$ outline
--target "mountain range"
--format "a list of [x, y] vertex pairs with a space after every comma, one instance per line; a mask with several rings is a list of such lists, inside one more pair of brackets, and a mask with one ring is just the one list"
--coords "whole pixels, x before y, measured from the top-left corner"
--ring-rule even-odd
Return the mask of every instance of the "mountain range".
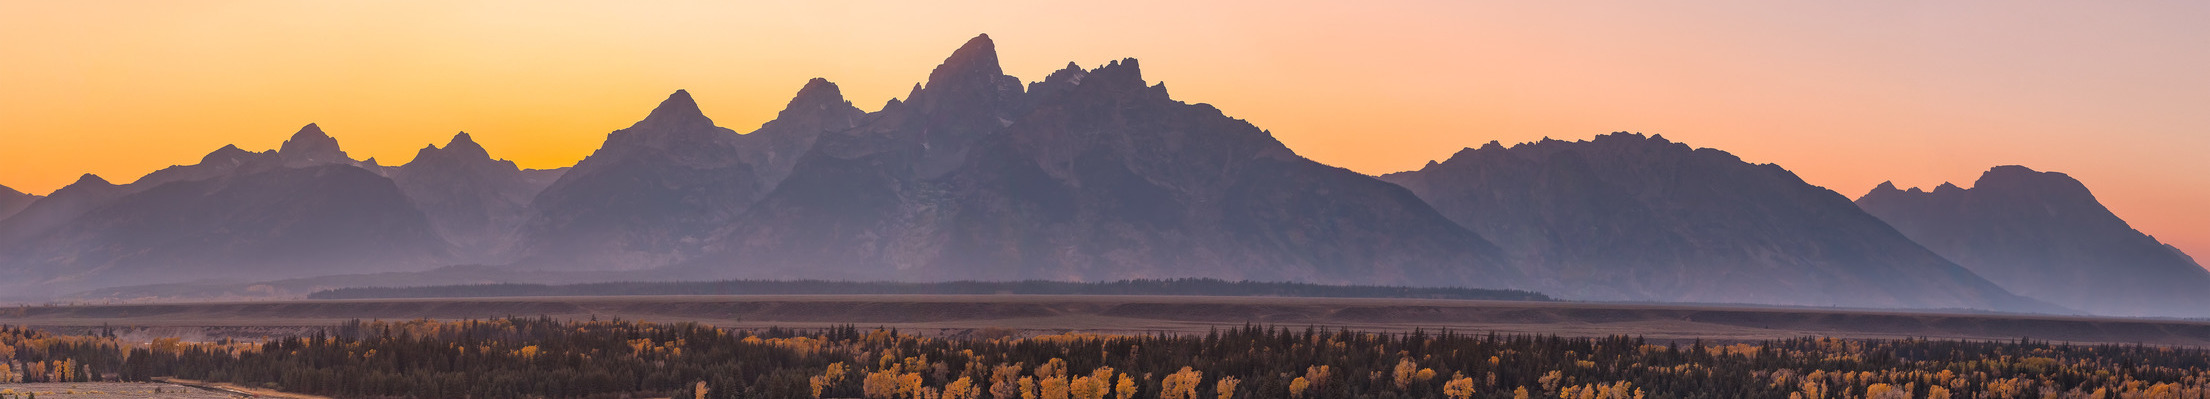
[[2084, 184], [2063, 173], [2038, 171], [2015, 165], [1990, 168], [1968, 189], [1945, 183], [1928, 192], [1917, 188], [1902, 190], [1886, 182], [1855, 201], [1912, 239], [2013, 292], [2074, 309], [2100, 314], [2210, 316], [2210, 272], [2178, 249], [2134, 229], [2103, 206]]
[[[993, 40], [985, 34], [962, 44], [907, 95], [871, 112], [859, 109], [826, 79], [806, 81], [776, 118], [744, 134], [715, 124], [689, 92], [678, 90], [630, 127], [612, 131], [598, 150], [568, 169], [528, 170], [497, 158], [465, 132], [397, 167], [351, 158], [335, 139], [310, 123], [273, 151], [253, 152], [226, 145], [193, 164], [166, 168], [121, 186], [91, 175], [43, 197], [0, 189], [0, 273], [23, 277], [0, 283], [15, 298], [41, 298], [90, 290], [127, 295], [133, 286], [282, 280], [343, 287], [347, 275], [376, 276], [373, 281], [440, 281], [447, 276], [541, 281], [619, 276], [630, 279], [1097, 280], [1194, 277], [1264, 281], [1528, 289], [1567, 299], [2164, 315], [2204, 300], [2178, 293], [2210, 289], [2210, 280], [2182, 280], [2184, 255], [2147, 239], [2089, 240], [2062, 234], [2137, 234], [2093, 201], [2059, 191], [2037, 205], [2101, 217], [2041, 220], [2018, 209], [1875, 199], [1908, 196], [1885, 186], [1857, 202], [1806, 182], [1778, 166], [1746, 163], [1727, 153], [1633, 133], [1470, 149], [1416, 171], [1370, 176], [1305, 159], [1260, 128], [1207, 104], [1176, 100], [1164, 85], [1144, 80], [1139, 60], [1125, 58], [1086, 68], [1072, 63], [1032, 83], [1003, 73]], [[2030, 282], [2113, 270], [2140, 271], [2132, 297], [2057, 295]], [[2114, 260], [2020, 263], [2050, 246], [2065, 246], [2066, 259]]]
[[1721, 150], [1694, 148], [1659, 137], [1617, 132], [1578, 142], [1547, 140], [1507, 148], [1498, 143], [1468, 149], [1418, 170], [1382, 176], [1419, 194], [1449, 218], [1502, 245], [1523, 262], [1549, 270], [1558, 295], [1593, 299], [1678, 301], [1870, 307], [1963, 308], [2019, 308], [2030, 304], [1916, 243], [1832, 191], [1809, 184], [1776, 165], [1747, 163]]

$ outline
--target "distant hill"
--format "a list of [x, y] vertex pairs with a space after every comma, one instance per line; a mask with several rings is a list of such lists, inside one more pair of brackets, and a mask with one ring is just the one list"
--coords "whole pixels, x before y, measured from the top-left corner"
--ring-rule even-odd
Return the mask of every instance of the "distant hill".
[[2063, 173], [2037, 171], [2021, 166], [1999, 166], [1986, 171], [1969, 189], [1946, 183], [1929, 192], [1915, 188], [1903, 191], [1890, 183], [1882, 184], [1856, 201], [1859, 206], [1884, 220], [1914, 240], [2014, 292], [2080, 310], [2111, 315], [2210, 316], [2210, 273], [2186, 254], [2136, 230], [2103, 206], [2083, 183]]
[[1655, 136], [1615, 132], [1586, 141], [1547, 140], [1507, 148], [1497, 143], [1461, 151], [1445, 161], [1382, 177], [1414, 191], [1458, 223], [1492, 240], [1525, 263], [1548, 270], [1554, 293], [1573, 298], [1864, 307], [2031, 309], [2041, 306], [2014, 295], [1922, 247], [1836, 193], [1810, 184], [1778, 166], [1751, 164], [1721, 150], [1693, 148]]

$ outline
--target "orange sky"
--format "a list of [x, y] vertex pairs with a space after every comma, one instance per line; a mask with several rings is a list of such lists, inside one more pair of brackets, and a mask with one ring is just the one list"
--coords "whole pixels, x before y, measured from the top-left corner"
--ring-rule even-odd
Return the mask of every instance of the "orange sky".
[[1147, 78], [1165, 82], [1179, 100], [1211, 103], [1265, 128], [1308, 158], [1369, 173], [1399, 172], [1491, 140], [1577, 139], [1609, 131], [1641, 131], [1785, 166], [1811, 181], [1854, 197], [1886, 179], [1907, 187], [1969, 181], [1994, 164], [2016, 164], [2071, 173], [2134, 226], [2202, 256], [2210, 249], [2210, 93], [2210, 3], [2041, 1], [1657, 2], [1397, 2], [1379, 6], [1326, 2], [858, 2], [829, 0], [733, 2], [291, 2], [60, 2], [0, 0], [0, 184], [44, 194], [89, 171], [122, 183], [165, 165], [191, 163], [224, 143], [269, 150], [304, 123], [318, 122], [355, 156], [402, 164], [419, 148], [466, 129], [495, 154], [532, 168], [569, 165], [595, 149], [606, 133], [637, 120], [670, 91], [688, 88], [720, 124], [745, 132], [769, 118], [808, 77], [835, 80], [863, 110], [904, 94], [959, 43], [979, 32], [993, 35], [1008, 73], [1033, 81], [1071, 60], [1090, 67], [1121, 57], [1143, 58]]

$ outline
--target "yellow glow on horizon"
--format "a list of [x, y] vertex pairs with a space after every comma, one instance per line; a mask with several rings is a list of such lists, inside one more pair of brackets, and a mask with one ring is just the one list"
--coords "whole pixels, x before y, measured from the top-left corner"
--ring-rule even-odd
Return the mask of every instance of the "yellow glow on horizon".
[[1071, 61], [1088, 67], [1131, 56], [1183, 101], [1211, 103], [1271, 131], [1294, 150], [1315, 160], [1373, 174], [1406, 170], [1481, 143], [1583, 138], [1610, 131], [1640, 131], [1783, 166], [1852, 198], [1883, 180], [1927, 188], [1948, 180], [1965, 186], [1990, 165], [2017, 164], [2075, 175], [2134, 226], [2202, 256], [2210, 250], [2210, 166], [2199, 159], [2210, 145], [2210, 81], [2210, 6], [2197, 2], [1761, 2], [1757, 1], [1569, 3], [1393, 2], [1389, 3], [1132, 1], [1115, 3], [770, 1], [760, 2], [43, 2], [0, 0], [0, 166], [0, 185], [47, 193], [88, 171], [121, 183], [167, 165], [188, 164], [226, 143], [252, 150], [272, 149], [300, 125], [318, 122], [355, 157], [401, 165], [423, 146], [468, 130], [495, 155], [534, 169], [570, 165], [596, 149], [606, 133], [635, 121], [672, 90], [689, 89], [720, 125], [747, 132], [770, 118], [809, 77], [828, 77], [864, 110], [903, 95], [959, 43], [978, 33], [992, 34], [1007, 73], [1033, 81]]

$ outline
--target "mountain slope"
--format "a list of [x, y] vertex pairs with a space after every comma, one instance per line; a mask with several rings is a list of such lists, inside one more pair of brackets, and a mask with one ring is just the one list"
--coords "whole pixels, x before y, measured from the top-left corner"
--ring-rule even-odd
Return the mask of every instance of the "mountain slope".
[[0, 220], [0, 262], [5, 262], [23, 246], [24, 242], [66, 225], [79, 216], [105, 205], [127, 194], [127, 189], [92, 174], [84, 174], [78, 180], [42, 198], [37, 199], [9, 218]]
[[42, 197], [21, 192], [5, 186], [0, 186], [0, 220], [4, 220], [27, 207], [32, 203]]
[[1184, 277], [1500, 287], [1522, 281], [1519, 271], [1501, 267], [1493, 246], [1449, 222], [1406, 191], [1382, 181], [1301, 158], [1263, 131], [1207, 105], [1172, 101], [1163, 86], [1147, 86], [1133, 58], [1090, 70], [1070, 66], [1023, 90], [1015, 78], [1001, 74], [992, 40], [982, 35], [956, 50], [907, 101], [894, 101], [853, 129], [823, 135], [786, 181], [717, 239], [713, 256], [687, 267], [715, 275], [929, 280], [1037, 278], [1071, 280]]
[[572, 168], [534, 199], [535, 215], [522, 227], [520, 250], [528, 267], [551, 269], [613, 270], [650, 268], [674, 263], [696, 256], [714, 230], [729, 223], [777, 184], [821, 131], [850, 127], [862, 113], [845, 101], [834, 85], [818, 79], [809, 82], [775, 120], [746, 136], [716, 125], [702, 114], [688, 92], [678, 90], [640, 122], [611, 134], [601, 148]]
[[529, 205], [534, 197], [552, 183], [551, 176], [522, 170], [511, 161], [495, 160], [468, 133], [458, 133], [443, 149], [433, 144], [420, 150], [412, 161], [395, 169], [390, 177], [415, 207], [423, 212], [440, 237], [453, 244], [459, 260], [478, 263], [492, 263], [502, 261], [495, 256], [512, 244], [516, 229], [530, 216]]
[[2098, 314], [2140, 316], [2152, 315], [2197, 317], [2210, 315], [2210, 273], [2180, 251], [2136, 230], [2101, 205], [2085, 185], [2067, 175], [2054, 172], [2038, 172], [2022, 166], [1998, 166], [1984, 173], [1971, 189], [1945, 184], [1930, 192], [1917, 189], [1903, 190], [1884, 183], [1856, 201], [1860, 207], [1884, 220], [1912, 239], [2018, 294]]
[[1505, 148], [1497, 143], [1456, 153], [1447, 161], [1382, 177], [1412, 190], [1458, 223], [1487, 237], [1523, 261], [1553, 270], [1556, 294], [1576, 298], [1867, 307], [2026, 309], [2034, 306], [1916, 244], [1834, 192], [1811, 185], [1776, 165], [1752, 165], [1717, 149], [1695, 149], [1657, 137], [1618, 133], [1575, 142], [1548, 140]]

